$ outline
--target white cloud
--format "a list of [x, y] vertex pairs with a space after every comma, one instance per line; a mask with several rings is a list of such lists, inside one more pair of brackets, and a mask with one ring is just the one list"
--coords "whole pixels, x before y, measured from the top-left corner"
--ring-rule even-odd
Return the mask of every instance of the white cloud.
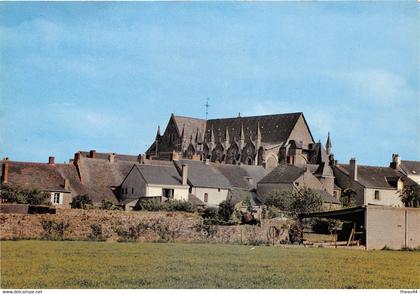
[[367, 100], [379, 106], [389, 106], [393, 103], [408, 99], [413, 98], [414, 92], [408, 84], [403, 76], [385, 70], [377, 69], [363, 69], [361, 70], [356, 70], [335, 74], [335, 77], [345, 82], [360, 99]]

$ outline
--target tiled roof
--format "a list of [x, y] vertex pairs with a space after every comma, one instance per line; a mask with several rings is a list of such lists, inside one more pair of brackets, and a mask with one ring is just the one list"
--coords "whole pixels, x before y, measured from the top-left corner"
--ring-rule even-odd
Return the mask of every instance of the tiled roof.
[[[103, 159], [108, 160], [111, 154], [112, 155], [113, 153], [115, 161], [116, 160], [127, 161], [138, 161], [138, 155], [134, 155], [120, 154], [115, 153], [95, 152], [95, 159]], [[88, 151], [80, 151], [81, 156], [84, 157], [90, 157], [90, 152]]]
[[73, 197], [80, 195], [88, 194], [85, 186], [80, 181], [76, 167], [72, 164], [56, 164], [56, 167], [61, 176], [69, 181], [69, 185], [72, 196]]
[[257, 194], [253, 191], [248, 191], [241, 189], [237, 189], [233, 188], [235, 189], [231, 189], [229, 195], [229, 199], [232, 203], [236, 205], [238, 203], [243, 201], [247, 198], [249, 198], [252, 206], [257, 206], [261, 205], [261, 201], [258, 199]]
[[401, 167], [406, 173], [414, 175], [420, 175], [420, 161], [413, 161], [405, 160], [401, 160]]
[[204, 134], [206, 126], [206, 120], [182, 116], [174, 115], [173, 117], [178, 128], [180, 136], [182, 133], [183, 128], [184, 130], [184, 138], [189, 139], [191, 135], [194, 140], [198, 129], [199, 133], [202, 135]]
[[281, 164], [274, 169], [258, 183], [281, 183], [290, 184], [297, 180], [305, 171], [305, 167], [292, 166], [294, 165]]
[[142, 175], [145, 180], [148, 184], [163, 185], [182, 185], [182, 178], [178, 172], [174, 165], [167, 166], [159, 165], [161, 166], [149, 165], [144, 165], [136, 164], [135, 166]]
[[338, 199], [334, 197], [327, 192], [323, 190], [313, 190], [320, 195], [322, 202], [326, 203], [330, 203], [339, 204], [341, 203]]
[[[367, 166], [361, 165], [357, 165], [357, 179], [360, 184], [366, 187], [371, 188], [376, 188], [395, 189], [396, 187], [394, 183], [396, 179], [405, 177], [402, 173], [395, 170], [389, 167]], [[341, 164], [337, 167], [341, 170], [344, 170], [345, 173], [350, 174], [350, 168], [348, 164]]]
[[211, 163], [211, 165], [226, 177], [232, 187], [246, 190], [250, 190], [256, 188], [256, 184], [265, 176], [267, 175], [268, 171], [261, 166], [239, 165], [231, 165], [227, 164]]
[[207, 164], [203, 161], [185, 160], [181, 160], [177, 161], [174, 161], [177, 167], [179, 172], [181, 172], [183, 163], [188, 166], [188, 179], [192, 186], [197, 187], [222, 188], [230, 188], [231, 186], [228, 180], [225, 176], [216, 169], [213, 164]]
[[[8, 172], [9, 170], [8, 183], [11, 185], [20, 187], [26, 189], [36, 189], [46, 191], [65, 191], [64, 186], [64, 179], [57, 170], [56, 165], [45, 163], [19, 162], [8, 160]], [[3, 173], [3, 165], [4, 161], [0, 161], [0, 177]]]
[[94, 203], [99, 203], [103, 200], [108, 200], [117, 203], [117, 197], [113, 190], [114, 188], [119, 186], [132, 167], [134, 162], [126, 161], [118, 161], [111, 162], [105, 159], [94, 159], [82, 157], [78, 164], [82, 183], [86, 188], [90, 197]]
[[207, 120], [206, 131], [206, 141], [209, 141], [212, 127], [216, 138], [215, 141], [224, 141], [226, 128], [228, 128], [230, 140], [234, 139], [239, 140], [242, 126], [244, 131], [245, 139], [248, 142], [251, 135], [252, 141], [256, 139], [257, 130], [259, 123], [261, 134], [261, 141], [267, 143], [285, 143], [289, 137], [290, 134], [302, 113], [289, 113], [287, 114], [265, 115], [261, 116], [239, 117], [231, 118], [213, 119]]

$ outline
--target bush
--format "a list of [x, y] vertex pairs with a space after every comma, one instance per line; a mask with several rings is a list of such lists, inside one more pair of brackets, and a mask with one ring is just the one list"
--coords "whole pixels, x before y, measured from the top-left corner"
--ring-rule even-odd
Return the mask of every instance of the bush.
[[86, 194], [82, 195], [79, 195], [73, 198], [71, 204], [70, 202], [71, 208], [86, 209], [91, 207], [92, 205], [92, 201], [88, 195]]
[[206, 238], [210, 238], [214, 237], [218, 230], [218, 228], [216, 225], [206, 224], [204, 222], [202, 223], [196, 224], [193, 228], [198, 232], [205, 234]]
[[165, 202], [163, 206], [164, 209], [168, 211], [177, 211], [194, 212], [194, 210], [192, 205], [190, 202], [181, 200], [170, 200], [166, 202]]
[[133, 225], [129, 226], [127, 230], [121, 227], [114, 228], [114, 230], [117, 234], [120, 237], [118, 241], [121, 242], [133, 242], [137, 241], [140, 236], [147, 230], [151, 227], [148, 224], [144, 223], [138, 223], [137, 225]]
[[40, 191], [36, 189], [22, 189], [18, 187], [14, 186], [6, 185], [2, 184], [0, 191], [0, 197], [2, 202], [11, 203], [23, 204], [38, 205], [49, 205], [51, 202], [51, 195], [48, 193]]
[[298, 221], [296, 221], [290, 226], [289, 231], [289, 239], [292, 244], [295, 243], [302, 244], [303, 242], [303, 231], [302, 224]]
[[47, 240], [64, 240], [64, 236], [66, 231], [69, 227], [68, 223], [63, 221], [61, 222], [57, 222], [50, 220], [41, 220], [41, 224], [44, 231], [44, 235], [43, 238]]
[[114, 209], [114, 205], [111, 201], [103, 199], [101, 203], [101, 209], [108, 210], [112, 210]]
[[103, 236], [102, 225], [100, 224], [93, 224], [89, 227], [91, 227], [91, 232], [89, 236], [88, 237], [89, 240], [98, 241], [103, 241], [106, 239], [104, 235]]
[[159, 199], [142, 199], [140, 200], [139, 200], [134, 208], [134, 210], [138, 210], [155, 211], [163, 210], [163, 206]]
[[226, 201], [222, 201], [219, 205], [219, 208], [217, 213], [220, 220], [227, 222], [230, 220], [232, 215], [234, 211], [235, 210], [234, 205], [230, 200], [224, 200]]

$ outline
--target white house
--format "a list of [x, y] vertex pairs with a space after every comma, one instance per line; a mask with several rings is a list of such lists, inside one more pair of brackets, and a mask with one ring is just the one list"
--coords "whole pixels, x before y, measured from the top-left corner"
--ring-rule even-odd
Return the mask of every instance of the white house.
[[169, 199], [189, 201], [188, 200], [189, 187], [187, 181], [188, 169], [185, 165], [182, 170], [183, 173], [181, 177], [174, 165], [169, 166], [145, 165], [135, 164], [130, 171], [122, 183], [120, 189], [120, 198], [123, 202], [128, 203], [130, 199], [136, 200], [145, 197], [164, 197]]

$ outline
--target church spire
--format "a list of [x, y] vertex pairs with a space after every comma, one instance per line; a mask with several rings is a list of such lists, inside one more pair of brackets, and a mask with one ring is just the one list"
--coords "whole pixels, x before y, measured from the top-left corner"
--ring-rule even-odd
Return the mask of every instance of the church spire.
[[328, 135], [326, 145], [326, 151], [327, 155], [331, 154], [332, 152], [332, 146], [330, 136], [330, 132], [328, 132]]
[[225, 132], [225, 149], [227, 150], [229, 147], [230, 140], [229, 135], [228, 127], [226, 127]]
[[160, 139], [161, 136], [160, 131], [160, 125], [158, 125], [157, 134], [156, 135], [156, 139]]
[[240, 149], [242, 149], [244, 147], [245, 143], [245, 136], [243, 127], [243, 123], [241, 124], [240, 139]]
[[215, 138], [214, 134], [213, 125], [211, 127], [210, 142], [210, 150], [212, 150], [215, 146]]
[[257, 126], [257, 133], [256, 142], [258, 146], [258, 148], [261, 144], [261, 139], [262, 141], [260, 128], [260, 124], [258, 121]]

